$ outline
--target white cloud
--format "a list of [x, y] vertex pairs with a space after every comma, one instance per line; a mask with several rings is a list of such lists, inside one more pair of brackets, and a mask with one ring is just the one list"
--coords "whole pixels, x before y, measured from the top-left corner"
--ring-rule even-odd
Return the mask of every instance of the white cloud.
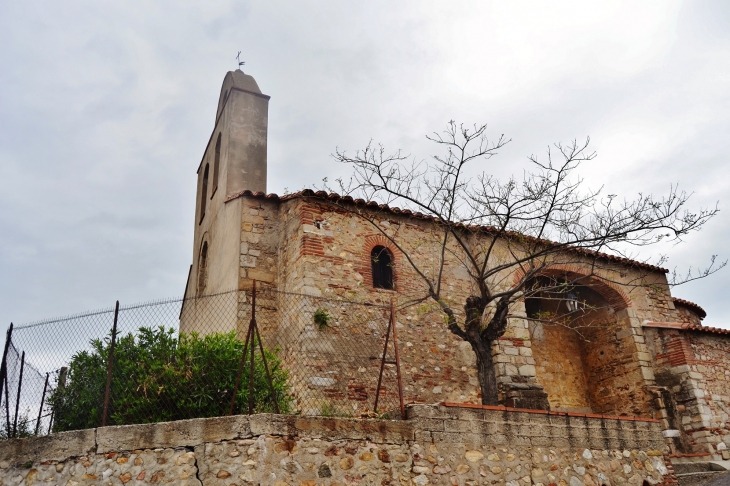
[[[505, 133], [514, 139], [490, 169], [501, 176], [520, 171], [530, 153], [543, 154], [547, 144], [590, 135], [600, 157], [584, 173], [591, 185], [605, 184], [614, 192], [631, 195], [639, 190], [662, 192], [675, 181], [696, 192], [697, 203], [710, 204], [728, 194], [727, 171], [730, 67], [725, 63], [730, 47], [729, 9], [719, 2], [612, 2], [594, 5], [583, 2], [404, 2], [332, 3], [318, 2], [131, 2], [121, 3], [67, 2], [62, 5], [34, 1], [0, 6], [0, 166], [3, 170], [0, 187], [0, 316], [17, 322], [108, 305], [116, 299], [129, 302], [182, 293], [191, 257], [195, 172], [211, 130], [221, 82], [239, 50], [263, 91], [270, 95], [269, 189], [278, 193], [346, 173], [328, 157], [337, 145], [352, 150], [363, 147], [371, 137], [415, 155], [427, 156], [431, 148], [422, 135], [441, 128], [446, 121], [489, 122], [493, 134]], [[723, 212], [705, 231], [670, 251], [673, 265], [702, 264], [711, 253], [728, 254], [723, 243], [730, 235], [730, 222]], [[677, 296], [694, 300], [708, 310], [710, 325], [730, 325], [730, 314], [723, 291], [730, 283], [729, 270], [674, 291]]]

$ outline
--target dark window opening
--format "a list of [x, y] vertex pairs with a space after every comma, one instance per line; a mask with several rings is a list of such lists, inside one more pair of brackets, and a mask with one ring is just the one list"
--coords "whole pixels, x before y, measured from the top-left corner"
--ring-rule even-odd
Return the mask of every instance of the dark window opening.
[[198, 295], [201, 295], [204, 291], [207, 284], [207, 261], [208, 243], [204, 242], [201, 250], [199, 264], [197, 284], [198, 290]]
[[213, 176], [213, 186], [212, 190], [211, 197], [212, 198], [216, 191], [218, 186], [219, 168], [220, 164], [221, 139], [221, 134], [219, 133], [216, 144], [215, 149], [214, 161]]
[[373, 282], [373, 287], [376, 288], [387, 289], [391, 290], [394, 289], [393, 272], [393, 265], [392, 256], [389, 250], [382, 246], [375, 246], [371, 252], [371, 263]]
[[201, 191], [200, 216], [200, 222], [202, 223], [205, 214], [207, 195], [207, 191], [209, 171], [209, 166], [207, 163], [204, 170]]

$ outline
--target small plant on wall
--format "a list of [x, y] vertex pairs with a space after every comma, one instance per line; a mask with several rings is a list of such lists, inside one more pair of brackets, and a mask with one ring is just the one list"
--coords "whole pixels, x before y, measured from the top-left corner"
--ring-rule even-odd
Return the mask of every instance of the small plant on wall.
[[323, 308], [318, 308], [315, 312], [313, 318], [314, 322], [317, 326], [319, 330], [323, 330], [328, 327], [329, 327], [332, 316], [329, 314], [327, 309]]

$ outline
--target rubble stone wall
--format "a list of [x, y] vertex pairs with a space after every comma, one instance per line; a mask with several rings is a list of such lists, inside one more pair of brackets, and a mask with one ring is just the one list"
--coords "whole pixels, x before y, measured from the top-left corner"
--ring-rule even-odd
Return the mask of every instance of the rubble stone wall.
[[660, 399], [661, 411], [665, 428], [679, 430], [681, 435], [676, 440], [684, 443], [685, 453], [703, 453], [712, 455], [716, 459], [730, 459], [730, 381], [730, 341], [729, 336], [707, 332], [671, 329], [647, 328], [646, 332], [655, 360], [657, 383], [664, 391], [665, 396]]
[[677, 481], [662, 454], [664, 444], [657, 421], [625, 420], [554, 413], [529, 413], [516, 411], [424, 406], [410, 407], [407, 421], [391, 421], [269, 415], [241, 416], [130, 426], [110, 427], [57, 434], [51, 436], [0, 442], [0, 484], [119, 485], [127, 484], [321, 486], [372, 485], [457, 485], [505, 484], [509, 486], [585, 486], [667, 484]]
[[[548, 398], [553, 400], [559, 409], [622, 414], [649, 414], [652, 408], [644, 386], [654, 384], [642, 333], [640, 320], [657, 318], [655, 306], [660, 304], [662, 316], [676, 313], [663, 276], [659, 273], [641, 277], [641, 270], [630, 270], [618, 264], [606, 263], [600, 270], [630, 302], [630, 307], [616, 312], [621, 325], [602, 335], [587, 348], [585, 341], [577, 342], [571, 347], [547, 345], [533, 340], [522, 302], [515, 303], [506, 333], [493, 346], [501, 403], [533, 408], [519, 399], [520, 394], [552, 385]], [[267, 282], [284, 291], [383, 305], [387, 305], [393, 297], [401, 304], [425, 294], [422, 281], [397, 248], [391, 248], [394, 259], [395, 290], [374, 289], [370, 272], [370, 251], [375, 245], [392, 246], [371, 224], [339, 207], [314, 199], [298, 198], [281, 201], [242, 196], [241, 248], [239, 289], [249, 288], [251, 279]], [[469, 345], [450, 333], [443, 324], [443, 313], [429, 300], [403, 309], [397, 315], [402, 354], [405, 393], [408, 401], [428, 403], [447, 401], [481, 403], [474, 354]], [[394, 234], [425, 272], [437, 272], [434, 256], [438, 251], [439, 236], [430, 221], [384, 212], [379, 227]], [[459, 317], [466, 297], [474, 292], [473, 283], [462, 265], [454, 258], [448, 258], [444, 271], [445, 297]], [[566, 387], [550, 381], [551, 368], [571, 371], [570, 376], [586, 385], [575, 389], [577, 395], [562, 403]], [[311, 319], [296, 321], [288, 318], [280, 324], [287, 329], [282, 335], [292, 335], [291, 326], [306, 332], [305, 326]], [[241, 302], [238, 324], [247, 325], [250, 306]], [[287, 306], [285, 300], [268, 306], [272, 309]], [[540, 354], [543, 366], [536, 366], [535, 352]], [[501, 253], [498, 245], [496, 258], [509, 258]], [[513, 276], [503, 275], [502, 282], [510, 282]], [[634, 285], [643, 279], [652, 285]], [[278, 339], [274, 328], [266, 333]], [[455, 246], [449, 251], [459, 254]], [[352, 383], [361, 388], [365, 383]], [[288, 344], [277, 340], [276, 345]]]

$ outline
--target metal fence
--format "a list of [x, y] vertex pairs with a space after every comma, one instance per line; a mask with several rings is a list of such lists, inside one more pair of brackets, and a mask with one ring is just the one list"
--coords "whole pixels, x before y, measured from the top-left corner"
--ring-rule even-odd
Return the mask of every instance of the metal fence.
[[126, 305], [10, 328], [0, 376], [0, 437], [15, 437], [100, 426], [153, 422], [246, 413], [275, 412], [304, 415], [402, 417], [403, 405], [394, 306], [367, 304], [259, 288], [185, 299], [173, 299], [134, 305]]

